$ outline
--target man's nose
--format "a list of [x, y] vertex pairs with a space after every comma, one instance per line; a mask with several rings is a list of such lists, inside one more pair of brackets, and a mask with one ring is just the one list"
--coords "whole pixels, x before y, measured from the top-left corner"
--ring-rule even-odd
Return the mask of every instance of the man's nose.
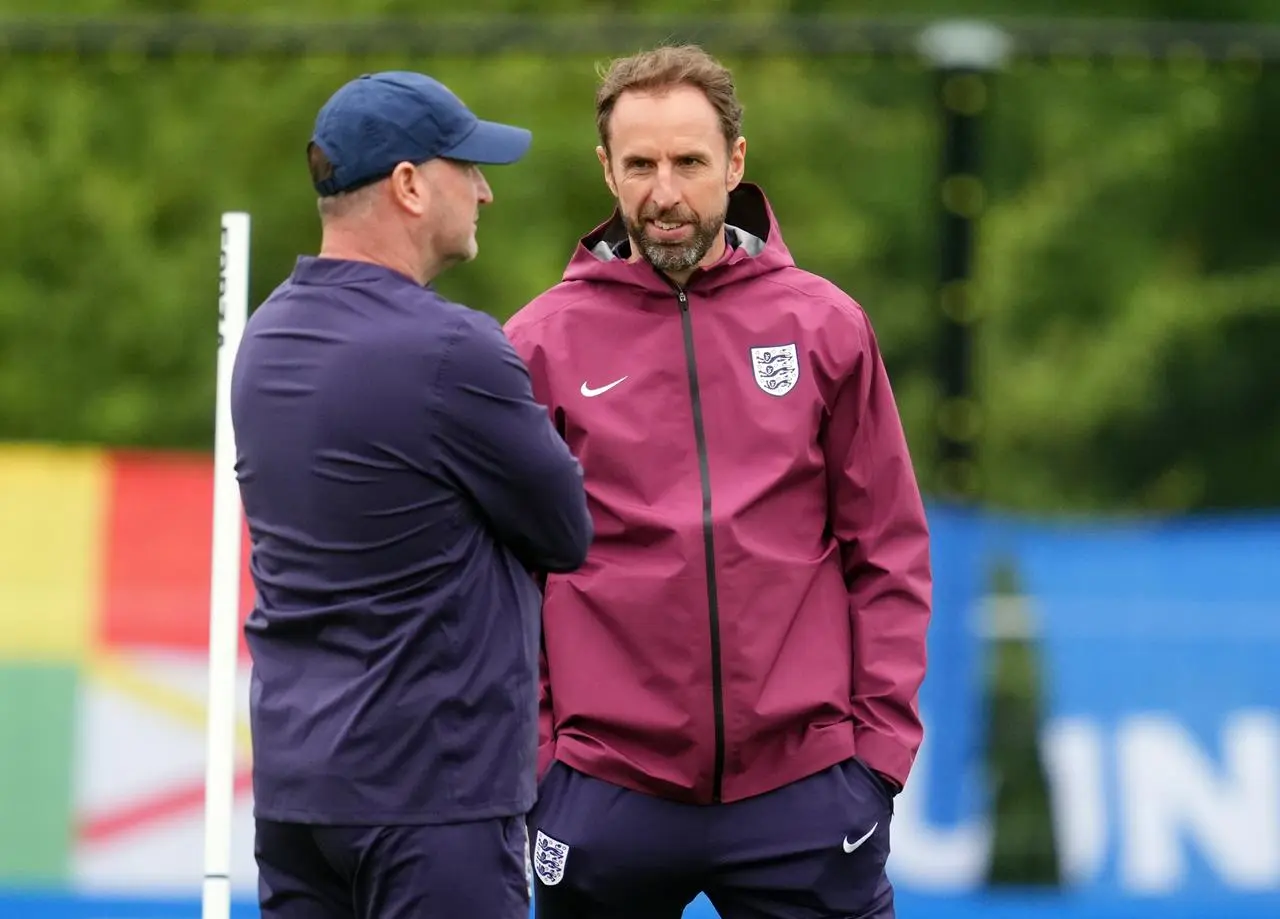
[[681, 197], [676, 178], [670, 164], [663, 163], [656, 172], [656, 179], [650, 197], [655, 206], [664, 211], [672, 208], [680, 203]]
[[484, 175], [477, 169], [475, 175], [475, 184], [476, 192], [479, 203], [484, 204], [492, 203], [493, 199], [493, 193]]

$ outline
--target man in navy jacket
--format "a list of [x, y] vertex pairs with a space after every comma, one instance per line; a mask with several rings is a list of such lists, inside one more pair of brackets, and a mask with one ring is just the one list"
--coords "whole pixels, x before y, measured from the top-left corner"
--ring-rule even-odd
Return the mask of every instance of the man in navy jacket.
[[529, 375], [494, 318], [442, 298], [430, 284], [445, 268], [475, 258], [478, 211], [493, 198], [479, 165], [515, 163], [530, 146], [529, 131], [479, 120], [448, 88], [421, 74], [394, 72], [364, 76], [343, 86], [320, 111], [307, 155], [324, 231], [320, 253], [299, 258], [292, 273], [251, 316], [236, 358], [232, 405], [239, 483], [252, 544], [251, 570], [258, 598], [244, 629], [253, 660], [251, 699], [257, 856], [262, 914], [269, 919], [525, 918], [529, 908], [525, 816], [535, 799], [540, 596], [534, 573], [572, 571], [582, 564], [593, 535], [579, 465], [532, 394]]

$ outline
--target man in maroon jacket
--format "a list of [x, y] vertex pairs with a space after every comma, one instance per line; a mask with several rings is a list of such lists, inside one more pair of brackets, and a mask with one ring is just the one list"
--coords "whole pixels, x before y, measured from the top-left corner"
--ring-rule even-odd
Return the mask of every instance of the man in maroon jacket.
[[539, 917], [678, 919], [686, 903], [704, 891], [722, 917], [892, 917], [893, 893], [885, 872], [894, 796], [906, 781], [923, 734], [916, 701], [924, 673], [931, 586], [928, 527], [894, 398], [867, 314], [834, 284], [796, 267], [761, 189], [745, 183], [741, 113], [730, 73], [699, 48], [663, 48], [615, 62], [597, 93], [600, 162], [618, 206], [610, 220], [582, 239], [560, 282], [512, 317], [505, 330], [531, 372], [534, 392], [583, 466], [596, 537], [582, 569], [545, 578], [538, 802], [529, 817]]

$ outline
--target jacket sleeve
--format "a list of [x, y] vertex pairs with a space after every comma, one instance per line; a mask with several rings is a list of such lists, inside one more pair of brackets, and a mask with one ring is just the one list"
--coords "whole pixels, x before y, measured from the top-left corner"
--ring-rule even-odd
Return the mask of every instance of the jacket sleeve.
[[[505, 330], [515, 350], [528, 369], [535, 398], [547, 407], [549, 417], [554, 425], [554, 407], [556, 403], [551, 390], [545, 367], [544, 352], [528, 326], [517, 319], [508, 322]], [[540, 650], [539, 667], [539, 740], [537, 760], [537, 774], [540, 779], [544, 776], [554, 760], [554, 712], [548, 662], [544, 641]], [[545, 594], [546, 575], [541, 573], [537, 579]], [[563, 431], [556, 430], [559, 436], [563, 436]]]
[[891, 386], [871, 326], [861, 311], [857, 313], [858, 352], [837, 384], [827, 424], [824, 448], [828, 474], [829, 512], [833, 533], [839, 544], [848, 591], [853, 641], [852, 683], [856, 754], [871, 768], [904, 787], [924, 732], [918, 711], [918, 693], [926, 671], [926, 630], [931, 617], [932, 583], [928, 527], [922, 501]]
[[441, 401], [440, 442], [447, 475], [471, 496], [497, 536], [528, 569], [558, 572], [573, 571], [584, 563], [594, 532], [587, 508], [581, 466], [552, 426], [545, 408], [534, 400], [527, 369], [493, 318], [479, 314], [477, 319], [465, 321], [441, 363]]

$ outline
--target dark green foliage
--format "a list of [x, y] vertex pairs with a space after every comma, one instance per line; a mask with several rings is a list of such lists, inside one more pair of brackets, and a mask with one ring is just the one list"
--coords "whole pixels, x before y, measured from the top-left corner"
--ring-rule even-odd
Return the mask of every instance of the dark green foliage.
[[[536, 131], [534, 153], [519, 167], [489, 170], [498, 201], [481, 219], [481, 258], [442, 279], [446, 293], [503, 318], [556, 279], [578, 236], [604, 217], [611, 206], [595, 161], [592, 98], [596, 58], [519, 55], [428, 60], [397, 54], [213, 60], [193, 53], [165, 63], [122, 54], [103, 57], [11, 57], [0, 62], [0, 190], [8, 218], [0, 229], [8, 269], [0, 277], [0, 438], [208, 448], [211, 438], [217, 223], [221, 210], [245, 208], [254, 213], [253, 297], [260, 300], [319, 239], [301, 155], [315, 110], [341, 81], [370, 68], [413, 67], [437, 73], [484, 115], [525, 123]], [[1158, 511], [1280, 503], [1280, 479], [1272, 474], [1280, 412], [1267, 357], [1280, 351], [1280, 223], [1272, 145], [1280, 120], [1280, 81], [1245, 68], [1215, 73], [1167, 66], [1071, 68], [1016, 64], [997, 81], [987, 108], [987, 208], [982, 214], [978, 276], [983, 478], [990, 501], [1019, 508]], [[933, 484], [937, 136], [928, 76], [911, 63], [783, 56], [734, 61], [747, 111], [748, 177], [767, 187], [799, 263], [835, 279], [869, 310], [887, 356], [926, 488]], [[308, 5], [310, 17], [415, 13], [416, 5], [367, 2]], [[949, 3], [947, 13], [1045, 13], [1053, 4]], [[152, 5], [103, 2], [46, 6], [41, 12], [148, 13]], [[242, 4], [243, 11], [270, 19], [288, 15], [291, 4]], [[929, 3], [869, 4], [864, 12], [927, 12]], [[780, 2], [756, 2], [743, 8], [754, 16], [780, 10]], [[800, 13], [837, 9], [830, 3], [792, 3]], [[1156, 3], [1128, 3], [1131, 13], [1154, 14]], [[474, 9], [524, 9], [494, 2]], [[542, 9], [579, 9], [567, 0]]]
[[[286, 274], [296, 254], [315, 250], [318, 229], [301, 155], [315, 109], [339, 82], [368, 69], [414, 66], [440, 75], [484, 115], [527, 123], [537, 133], [533, 154], [518, 168], [490, 170], [498, 201], [481, 222], [482, 258], [442, 279], [445, 292], [503, 318], [555, 280], [579, 235], [604, 217], [611, 206], [593, 156], [594, 58], [520, 55], [429, 60], [397, 55], [211, 60], [192, 53], [167, 63], [122, 55], [11, 57], [0, 64], [1, 190], [9, 216], [0, 233], [9, 268], [0, 278], [0, 437], [205, 448], [210, 444], [218, 214], [242, 207], [254, 214], [253, 297], [260, 300]], [[1104, 65], [1088, 71], [1020, 64], [999, 78], [989, 102], [985, 156], [988, 184], [975, 293], [982, 312], [980, 374], [985, 411], [981, 445], [988, 499], [1013, 507], [1146, 511], [1280, 503], [1280, 483], [1260, 458], [1276, 456], [1280, 409], [1266, 360], [1280, 348], [1275, 250], [1280, 232], [1271, 146], [1280, 116], [1278, 81], [1247, 69], [1217, 73]], [[776, 57], [734, 61], [747, 108], [750, 176], [769, 190], [800, 264], [836, 279], [869, 310], [887, 355], [926, 488], [934, 482], [935, 199], [936, 123], [927, 76], [910, 63]], [[371, 0], [361, 7], [310, 5], [308, 15], [407, 14], [412, 10]], [[59, 12], [149, 12], [149, 7], [62, 4]], [[947, 12], [1009, 12], [1008, 4], [964, 4]], [[255, 16], [283, 16], [288, 4], [256, 5]], [[831, 4], [792, 4], [801, 12], [829, 10]], [[761, 1], [747, 11], [764, 14], [778, 5]]]

